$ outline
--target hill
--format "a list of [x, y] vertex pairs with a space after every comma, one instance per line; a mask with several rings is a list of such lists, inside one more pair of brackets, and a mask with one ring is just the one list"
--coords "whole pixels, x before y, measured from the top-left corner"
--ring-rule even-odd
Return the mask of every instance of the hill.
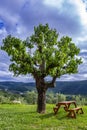
[[56, 86], [53, 91], [55, 92], [59, 92], [65, 94], [76, 94], [87, 95], [87, 80], [83, 80], [85, 81], [65, 81], [61, 82], [63, 81], [60, 82], [56, 82]]
[[[60, 93], [58, 92], [65, 94], [77, 94], [86, 95], [87, 93], [87, 80], [83, 80], [85, 81], [57, 81], [56, 83], [56, 87], [54, 88], [49, 89], [48, 91], [52, 91], [56, 93]], [[0, 82], [0, 89], [2, 90], [9, 91], [17, 93], [25, 92], [26, 91], [30, 91], [35, 89], [35, 83], [33, 82], [29, 83], [17, 82]]]
[[0, 82], [0, 88], [1, 90], [10, 91], [16, 93], [25, 92], [26, 91], [30, 91], [34, 89], [35, 89], [35, 83], [32, 82], [30, 83], [16, 82], [11, 82], [13, 81], [9, 82], [11, 81], [7, 82], [9, 81], [5, 82]]

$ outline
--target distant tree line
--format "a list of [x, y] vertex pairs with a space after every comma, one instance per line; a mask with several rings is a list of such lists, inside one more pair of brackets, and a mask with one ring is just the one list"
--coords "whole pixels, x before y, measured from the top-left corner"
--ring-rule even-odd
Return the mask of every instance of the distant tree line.
[[[22, 94], [16, 94], [11, 92], [1, 91], [0, 92], [0, 103], [3, 104], [12, 103], [14, 100], [19, 101], [24, 104], [37, 104], [37, 96], [38, 96], [36, 91], [34, 90], [30, 91], [28, 91]], [[87, 96], [75, 95], [66, 95], [59, 93], [48, 92], [46, 95], [46, 103], [51, 104], [55, 104], [61, 101], [72, 100], [76, 100], [78, 105], [87, 105]]]

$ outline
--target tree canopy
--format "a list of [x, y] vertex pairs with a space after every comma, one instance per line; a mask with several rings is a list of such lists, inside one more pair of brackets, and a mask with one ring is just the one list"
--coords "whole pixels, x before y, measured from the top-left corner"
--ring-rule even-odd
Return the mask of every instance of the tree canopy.
[[4, 50], [8, 53], [9, 56], [11, 56], [10, 59], [12, 63], [10, 66], [10, 71], [13, 71], [15, 75], [26, 74], [30, 73], [33, 75], [41, 76], [45, 77], [49, 75], [59, 77], [64, 74], [70, 73], [69, 74], [73, 73], [77, 73], [78, 68], [78, 64], [82, 63], [81, 62], [81, 59], [77, 59], [79, 58], [75, 56], [78, 55], [80, 51], [80, 49], [76, 47], [74, 43], [73, 44], [72, 39], [67, 36], [60, 39], [60, 41], [58, 41], [58, 37], [59, 35], [55, 29], [53, 30], [49, 28], [48, 24], [47, 24], [44, 26], [41, 25], [41, 23], [38, 27], [34, 27], [34, 34], [29, 38], [23, 41], [18, 38], [12, 37], [11, 35], [7, 36], [8, 37], [3, 40], [4, 46], [1, 48]]

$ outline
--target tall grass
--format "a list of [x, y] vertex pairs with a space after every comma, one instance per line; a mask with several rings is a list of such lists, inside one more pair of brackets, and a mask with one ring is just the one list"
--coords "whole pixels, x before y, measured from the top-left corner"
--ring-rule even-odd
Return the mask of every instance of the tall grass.
[[3, 104], [1, 105], [0, 106], [0, 130], [87, 130], [87, 106], [83, 106], [83, 108], [84, 114], [78, 114], [76, 119], [73, 119], [66, 117], [66, 113], [62, 107], [57, 114], [58, 115], [54, 115], [53, 111], [53, 107], [56, 105], [47, 105], [46, 111], [47, 110], [45, 114], [40, 114], [36, 112], [36, 105], [23, 105], [7, 104]]

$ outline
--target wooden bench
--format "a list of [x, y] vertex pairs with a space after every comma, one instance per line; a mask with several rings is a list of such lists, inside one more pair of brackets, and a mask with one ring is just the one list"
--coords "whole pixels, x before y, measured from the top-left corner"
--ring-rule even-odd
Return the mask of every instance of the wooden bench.
[[63, 106], [65, 111], [67, 111], [72, 103], [75, 107], [77, 107], [76, 102], [77, 101], [61, 101], [63, 102], [58, 102], [54, 108], [53, 107], [54, 114], [58, 114], [57, 113], [59, 110], [61, 106]]
[[81, 107], [75, 107], [77, 108], [69, 109], [66, 111], [69, 112], [67, 116], [72, 118], [76, 118], [76, 115], [79, 111], [81, 115], [82, 113], [83, 115], [83, 111]]

